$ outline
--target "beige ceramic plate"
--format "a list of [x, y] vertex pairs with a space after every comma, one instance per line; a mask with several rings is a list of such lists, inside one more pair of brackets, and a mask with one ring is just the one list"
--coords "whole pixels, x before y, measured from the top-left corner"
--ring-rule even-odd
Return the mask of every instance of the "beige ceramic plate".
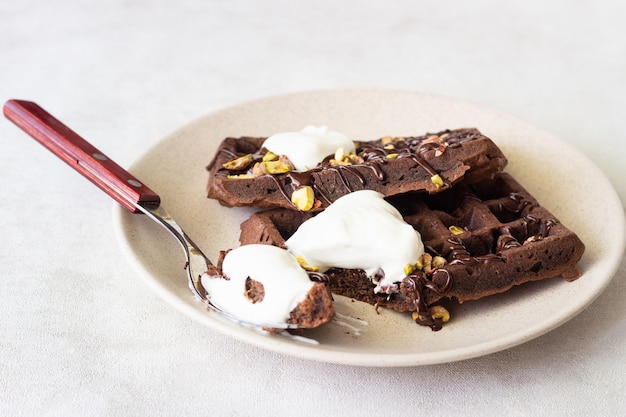
[[326, 125], [355, 138], [366, 140], [386, 135], [413, 135], [450, 128], [477, 127], [499, 145], [510, 161], [507, 169], [533, 194], [566, 225], [578, 233], [587, 248], [580, 265], [585, 274], [572, 284], [558, 279], [524, 285], [504, 294], [453, 308], [451, 322], [438, 332], [417, 325], [406, 315], [385, 311], [377, 315], [371, 306], [341, 298], [336, 301], [337, 310], [343, 315], [366, 321], [368, 325], [359, 324], [360, 331], [334, 323], [306, 334], [318, 344], [264, 334], [234, 324], [206, 311], [191, 295], [184, 276], [182, 255], [175, 242], [147, 219], [116, 209], [115, 220], [120, 242], [128, 257], [158, 294], [185, 314], [218, 331], [253, 345], [292, 356], [325, 362], [369, 366], [400, 366], [442, 363], [480, 356], [518, 345], [554, 329], [580, 312], [602, 292], [615, 272], [624, 249], [624, 222], [623, 209], [615, 192], [603, 174], [582, 154], [555, 137], [512, 116], [481, 106], [449, 98], [425, 94], [391, 91], [348, 90], [312, 92], [274, 97], [243, 104], [208, 115], [184, 127], [157, 145], [135, 163], [130, 170], [161, 195], [164, 205], [211, 258], [215, 259], [219, 250], [238, 246], [239, 224], [252, 212], [248, 209], [229, 209], [205, 198], [206, 166], [221, 139], [227, 136], [266, 135], [282, 131], [299, 130], [307, 124]]

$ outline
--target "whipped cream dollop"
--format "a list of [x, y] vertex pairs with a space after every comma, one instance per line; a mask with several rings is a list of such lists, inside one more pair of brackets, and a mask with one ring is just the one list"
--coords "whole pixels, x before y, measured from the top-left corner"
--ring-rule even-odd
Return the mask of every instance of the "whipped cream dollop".
[[331, 130], [326, 126], [308, 126], [298, 132], [287, 132], [275, 134], [267, 138], [263, 144], [265, 148], [277, 155], [285, 155], [291, 161], [294, 166], [296, 171], [303, 172], [316, 167], [326, 157], [335, 153], [338, 148], [343, 148], [346, 154], [355, 152], [354, 142], [345, 135], [339, 132]]
[[389, 291], [406, 276], [404, 269], [407, 264], [414, 264], [425, 253], [420, 234], [404, 221], [398, 210], [384, 199], [382, 194], [369, 190], [362, 190], [345, 195], [338, 199], [324, 211], [300, 225], [298, 229], [286, 242], [287, 249], [296, 256], [300, 256], [310, 265], [318, 266], [321, 273], [332, 267], [351, 269], [363, 269], [370, 278], [377, 278], [381, 271], [385, 276], [377, 282], [376, 292]]
[[[239, 247], [228, 252], [225, 257], [222, 264], [222, 272], [226, 279], [205, 274], [201, 277], [201, 283], [210, 295], [211, 301], [220, 308], [239, 318], [254, 324], [261, 324], [286, 323], [290, 316], [290, 312], [301, 302], [306, 298], [308, 292], [314, 284], [309, 278], [308, 274], [300, 265], [294, 256], [284, 249], [269, 245], [257, 244], [252, 244]], [[255, 302], [245, 295], [246, 291], [246, 281], [248, 277], [263, 284], [264, 299]]]

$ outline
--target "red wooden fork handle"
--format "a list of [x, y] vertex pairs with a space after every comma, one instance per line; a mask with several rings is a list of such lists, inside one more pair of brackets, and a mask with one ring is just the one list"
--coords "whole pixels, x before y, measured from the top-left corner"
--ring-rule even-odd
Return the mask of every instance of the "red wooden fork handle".
[[21, 100], [8, 100], [3, 107], [4, 115], [10, 120], [85, 177], [91, 181], [132, 213], [138, 212], [135, 204], [150, 207], [157, 207], [160, 203], [160, 198], [156, 193], [88, 142], [35, 103]]

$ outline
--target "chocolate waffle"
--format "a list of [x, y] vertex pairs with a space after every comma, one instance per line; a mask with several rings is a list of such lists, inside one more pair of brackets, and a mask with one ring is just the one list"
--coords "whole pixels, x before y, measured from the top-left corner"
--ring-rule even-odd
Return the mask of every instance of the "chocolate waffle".
[[266, 152], [262, 147], [265, 138], [226, 138], [219, 147], [214, 158], [209, 165], [208, 197], [219, 200], [224, 206], [243, 206], [297, 208], [292, 201], [292, 193], [300, 187], [311, 186], [314, 196], [311, 204], [314, 211], [322, 209], [349, 192], [365, 189], [376, 190], [387, 197], [413, 191], [435, 194], [445, 190], [462, 180], [471, 183], [490, 178], [503, 169], [507, 161], [498, 147], [488, 138], [475, 129], [457, 129], [416, 137], [386, 138], [365, 142], [355, 142], [357, 152], [350, 160], [337, 162], [331, 154], [315, 168], [305, 172], [291, 172], [272, 174], [251, 174], [252, 167], [261, 161]]
[[[402, 214], [406, 222], [410, 224], [420, 233], [428, 256], [444, 258], [444, 265], [423, 265], [404, 278], [392, 293], [374, 293], [375, 284], [360, 270], [330, 269], [323, 277], [332, 292], [393, 310], [415, 312], [414, 317], [419, 324], [427, 325], [436, 330], [441, 327], [441, 320], [431, 314], [430, 306], [442, 299], [453, 299], [459, 302], [478, 299], [506, 291], [516, 285], [553, 277], [561, 277], [569, 281], [576, 279], [580, 274], [577, 264], [585, 250], [581, 240], [544, 207], [508, 173], [500, 173], [492, 179], [472, 184], [461, 183], [444, 192], [434, 195], [411, 193], [388, 199]], [[315, 214], [281, 209], [275, 209], [255, 214], [241, 225], [241, 244], [260, 243], [284, 246], [286, 239], [295, 232], [298, 226]]]

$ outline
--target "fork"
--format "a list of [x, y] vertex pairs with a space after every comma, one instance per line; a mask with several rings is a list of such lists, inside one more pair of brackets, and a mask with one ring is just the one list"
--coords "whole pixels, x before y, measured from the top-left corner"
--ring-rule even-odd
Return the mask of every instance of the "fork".
[[215, 304], [201, 284], [201, 277], [212, 265], [211, 261], [188, 236], [161, 204], [159, 195], [88, 142], [34, 102], [13, 99], [6, 102], [3, 108], [4, 115], [11, 121], [82, 175], [88, 179], [130, 212], [144, 214], [168, 231], [179, 243], [185, 254], [185, 268], [189, 288], [197, 300], [205, 304], [208, 309], [218, 313], [230, 320], [245, 326], [267, 329], [291, 329], [300, 328], [298, 324], [286, 323], [259, 323], [234, 316], [226, 309]]

